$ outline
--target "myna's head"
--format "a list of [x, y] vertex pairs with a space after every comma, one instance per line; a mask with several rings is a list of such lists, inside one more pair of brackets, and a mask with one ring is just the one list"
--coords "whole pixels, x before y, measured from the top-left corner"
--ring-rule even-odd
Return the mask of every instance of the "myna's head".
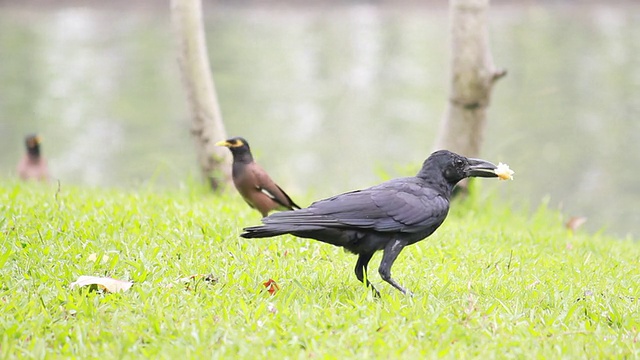
[[40, 155], [40, 148], [41, 138], [36, 134], [30, 134], [25, 137], [25, 143], [27, 150], [27, 152], [31, 155], [37, 156]]
[[497, 166], [485, 160], [465, 157], [446, 150], [439, 150], [430, 155], [428, 159], [424, 162], [423, 166], [418, 176], [424, 177], [428, 177], [434, 172], [441, 172], [442, 175], [449, 184], [454, 185], [464, 178], [471, 177], [499, 177], [496, 173]]
[[247, 155], [251, 156], [250, 148], [248, 142], [244, 138], [240, 137], [234, 137], [229, 139], [217, 142], [215, 145], [218, 146], [223, 146], [229, 148], [235, 158], [238, 157], [248, 156]]

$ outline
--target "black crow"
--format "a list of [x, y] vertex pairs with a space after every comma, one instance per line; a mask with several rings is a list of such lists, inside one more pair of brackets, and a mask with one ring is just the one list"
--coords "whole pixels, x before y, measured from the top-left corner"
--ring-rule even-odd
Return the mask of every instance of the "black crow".
[[485, 160], [468, 158], [445, 150], [433, 152], [424, 162], [421, 169], [415, 177], [410, 177], [394, 179], [366, 189], [349, 192], [315, 202], [308, 207], [299, 210], [276, 213], [262, 219], [263, 225], [245, 228], [241, 236], [245, 238], [257, 238], [270, 237], [283, 234], [291, 234], [298, 237], [309, 238], [342, 247], [358, 256], [355, 271], [357, 279], [371, 287], [377, 296], [381, 295], [366, 278], [367, 265], [376, 251], [383, 250], [383, 256], [379, 268], [381, 278], [406, 295], [408, 291], [391, 277], [391, 267], [403, 248], [424, 239], [433, 233], [444, 221], [448, 213], [450, 196], [455, 185], [461, 180], [468, 177], [497, 177], [495, 165]]
[[248, 142], [243, 137], [235, 137], [217, 143], [214, 145], [228, 147], [233, 155], [232, 173], [232, 177], [235, 187], [249, 206], [259, 211], [263, 217], [268, 215], [269, 212], [279, 209], [287, 209], [291, 210], [300, 208], [270, 177], [265, 170], [254, 161]]

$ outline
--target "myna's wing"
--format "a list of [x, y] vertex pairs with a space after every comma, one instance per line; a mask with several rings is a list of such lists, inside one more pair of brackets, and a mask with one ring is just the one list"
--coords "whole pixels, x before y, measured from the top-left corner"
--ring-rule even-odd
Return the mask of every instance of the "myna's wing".
[[259, 190], [281, 206], [291, 209], [301, 209], [298, 205], [294, 203], [292, 199], [278, 186], [260, 166], [254, 163], [253, 171], [256, 179], [256, 185]]

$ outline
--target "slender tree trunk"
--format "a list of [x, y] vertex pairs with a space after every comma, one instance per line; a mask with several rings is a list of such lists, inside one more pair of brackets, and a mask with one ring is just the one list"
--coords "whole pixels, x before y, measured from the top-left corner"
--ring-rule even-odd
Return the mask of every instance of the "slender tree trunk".
[[436, 149], [447, 149], [466, 156], [475, 157], [479, 156], [485, 130], [487, 108], [489, 104], [492, 87], [496, 80], [507, 74], [505, 70], [496, 69], [490, 52], [487, 25], [487, 11], [489, 7], [489, 0], [450, 0], [451, 65], [450, 70], [450, 91], [449, 100], [442, 120], [438, 138], [436, 144]]
[[204, 179], [216, 190], [221, 184], [231, 183], [231, 156], [228, 149], [214, 146], [215, 142], [226, 138], [226, 134], [209, 65], [202, 15], [202, 5], [201, 0], [171, 0], [172, 23], [178, 46], [178, 60], [191, 112], [192, 122], [191, 132], [195, 142], [198, 162]]

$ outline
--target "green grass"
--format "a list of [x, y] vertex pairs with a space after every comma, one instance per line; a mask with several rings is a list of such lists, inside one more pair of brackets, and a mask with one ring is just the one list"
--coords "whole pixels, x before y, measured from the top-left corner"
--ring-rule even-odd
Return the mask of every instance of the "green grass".
[[[637, 242], [579, 233], [573, 235], [563, 228], [560, 214], [543, 206], [532, 214], [511, 211], [486, 197], [455, 203], [447, 221], [432, 237], [404, 250], [393, 268], [393, 276], [416, 294], [407, 298], [379, 279], [376, 269], [380, 259], [379, 253], [370, 264], [370, 278], [383, 295], [377, 300], [354, 278], [355, 257], [333, 246], [287, 236], [270, 239], [247, 240], [238, 237], [242, 227], [259, 223], [259, 217], [233, 192], [218, 197], [199, 189], [155, 192], [151, 190], [129, 191], [63, 187], [58, 194], [57, 185], [21, 184], [6, 181], [0, 184], [0, 356], [39, 358], [71, 357], [84, 358], [385, 358], [627, 358], [638, 357], [640, 250]], [[136, 283], [127, 293], [110, 294], [67, 286], [81, 275], [108, 276]], [[176, 280], [194, 274], [212, 274], [216, 282], [199, 279], [184, 283]], [[271, 278], [279, 284], [281, 290], [271, 297], [262, 284]], [[107, 255], [107, 261], [89, 261], [90, 254]]]

